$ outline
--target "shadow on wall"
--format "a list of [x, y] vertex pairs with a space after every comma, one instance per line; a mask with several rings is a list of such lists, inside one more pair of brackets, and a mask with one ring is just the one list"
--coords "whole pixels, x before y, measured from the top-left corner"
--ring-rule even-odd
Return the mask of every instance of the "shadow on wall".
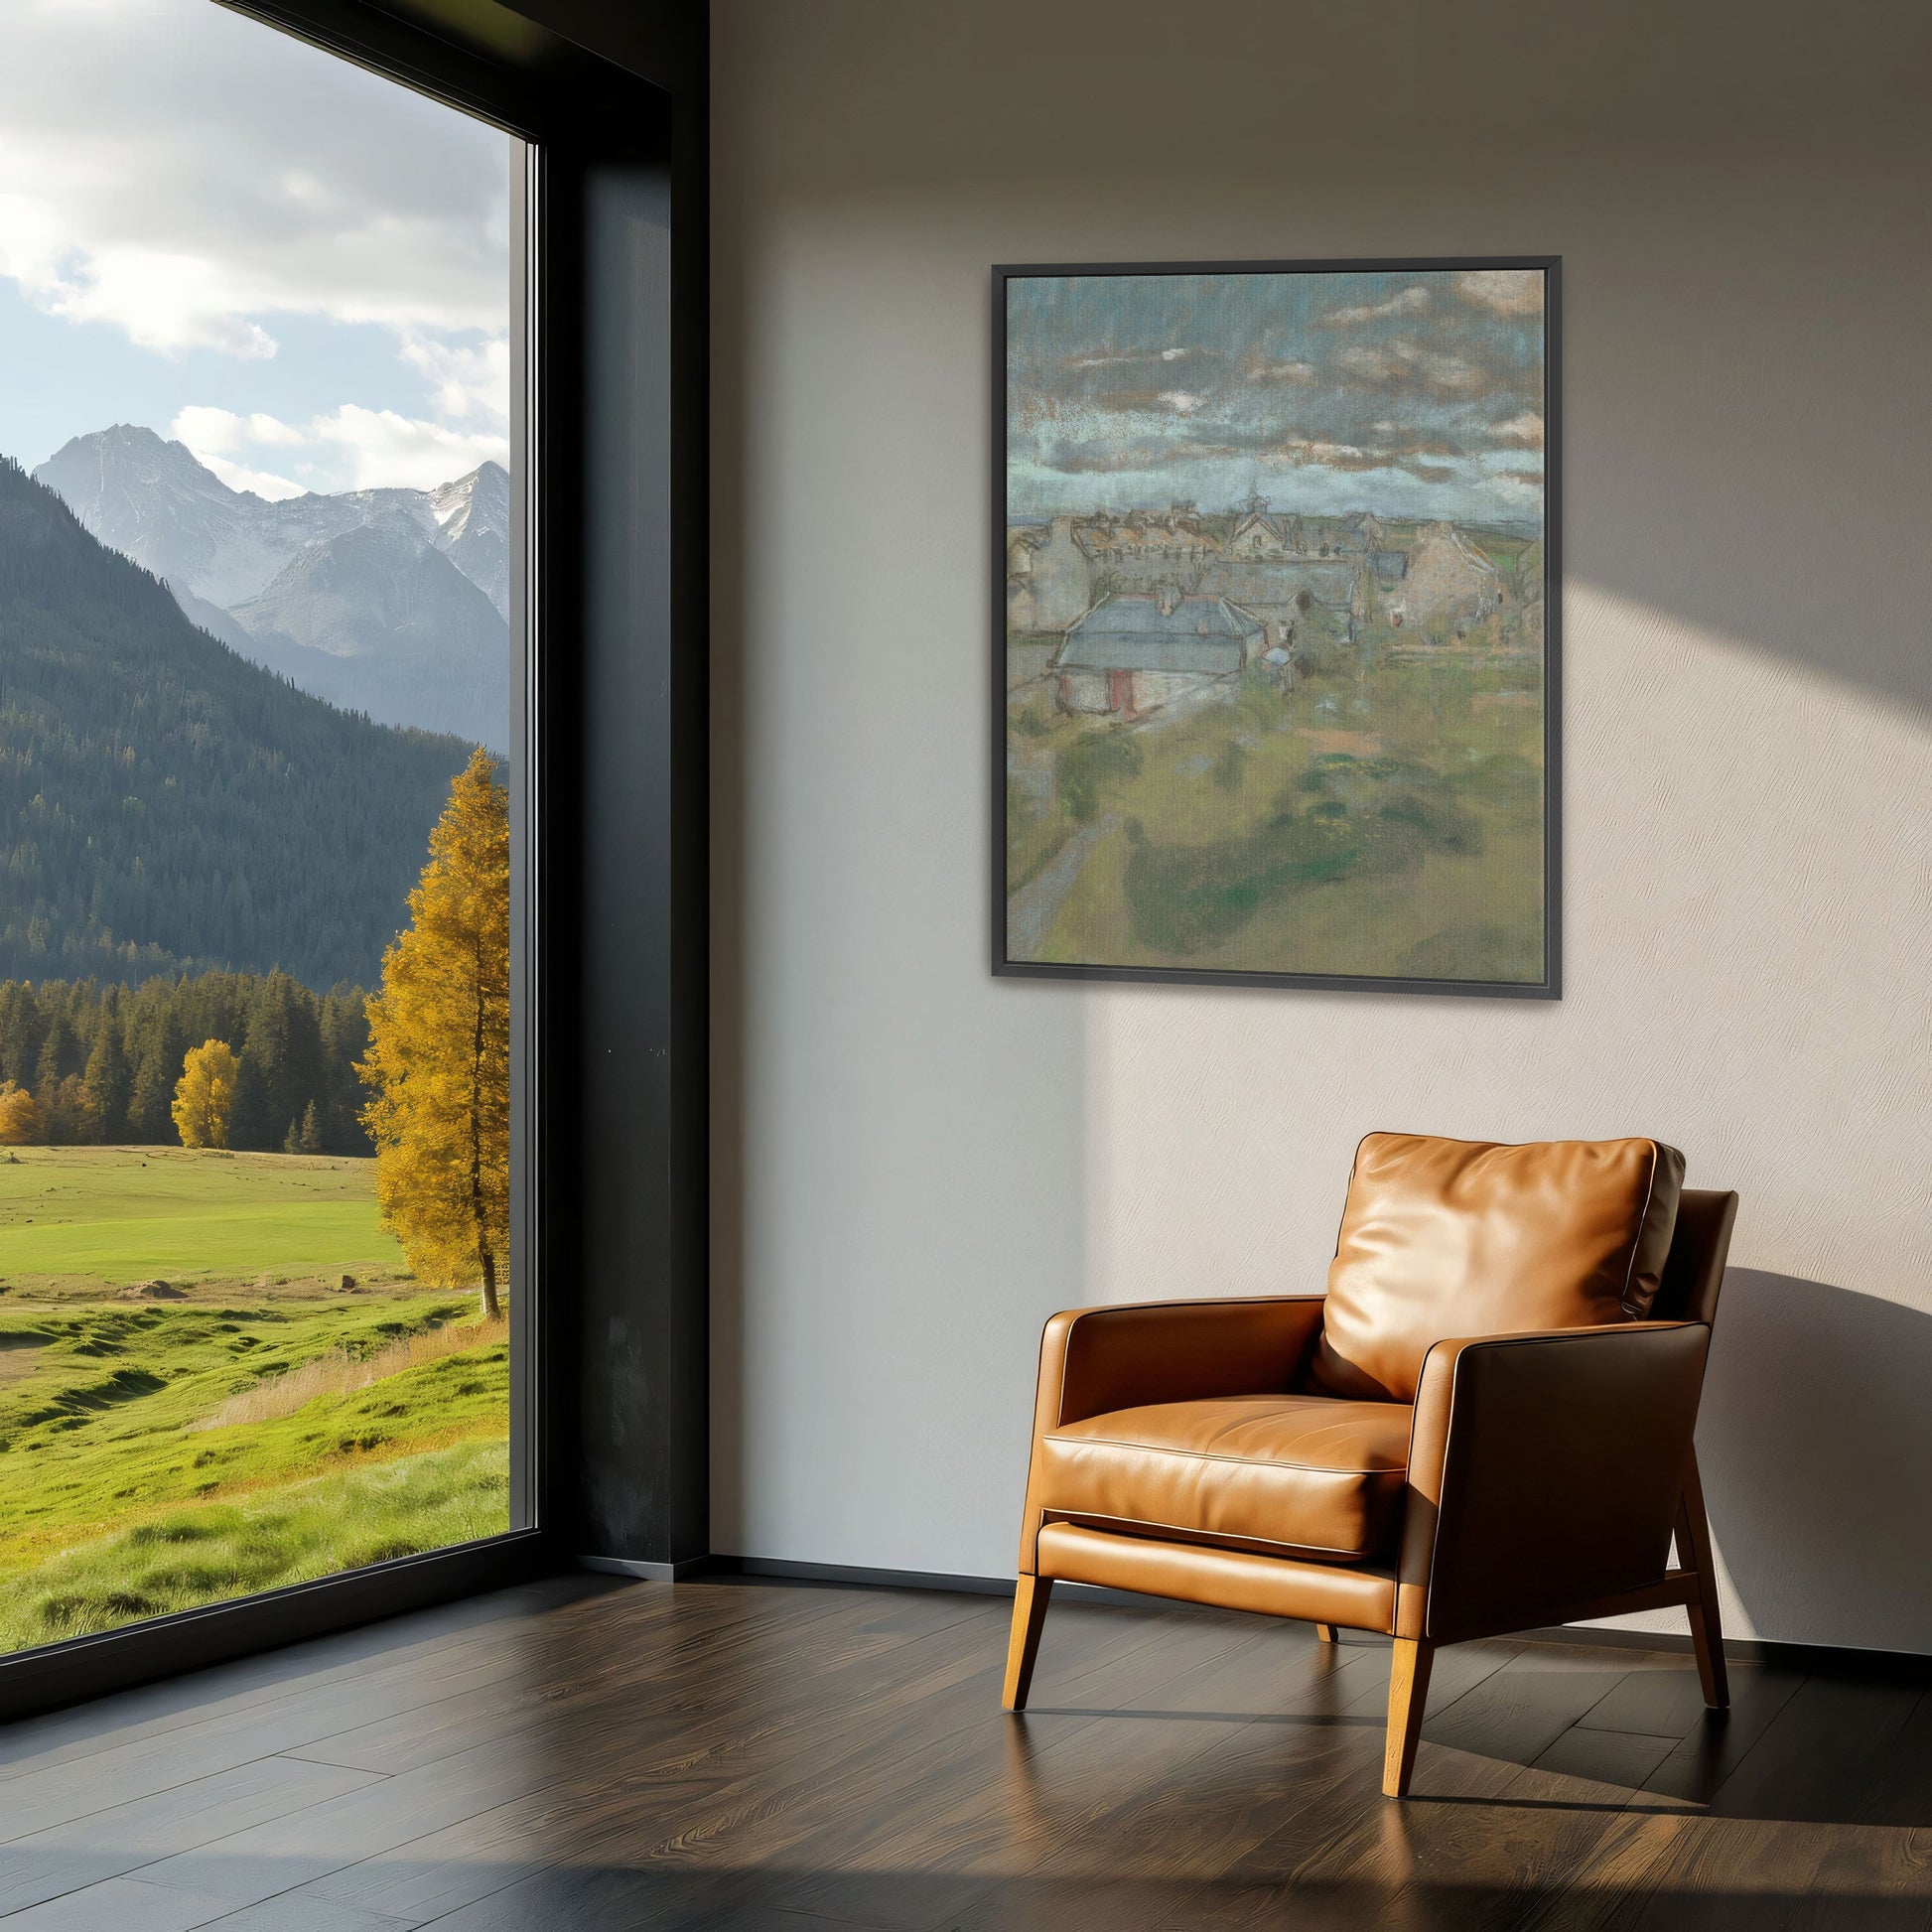
[[1715, 1541], [1739, 1598], [1756, 1627], [1790, 1641], [1833, 1642], [1850, 1630], [1870, 1647], [1932, 1654], [1932, 1315], [1837, 1286], [1754, 1269], [1728, 1270], [1703, 1399], [1698, 1439]]

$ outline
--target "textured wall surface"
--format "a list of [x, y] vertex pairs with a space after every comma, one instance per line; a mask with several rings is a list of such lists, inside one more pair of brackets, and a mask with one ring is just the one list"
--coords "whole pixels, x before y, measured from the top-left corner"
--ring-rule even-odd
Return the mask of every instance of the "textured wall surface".
[[[1038, 1327], [1054, 1308], [1116, 1299], [1311, 1289], [1322, 1281], [1354, 1142], [1376, 1126], [1501, 1139], [1652, 1133], [1686, 1150], [1692, 1179], [1744, 1197], [1700, 1437], [1735, 1634], [1932, 1649], [1932, 1285], [1928, 1284], [1928, 482], [1927, 35], [1915, 8], [1704, 8], [1689, 29], [1668, 9], [1382, 8], [1369, 45], [1350, 10], [1283, 6], [714, 0], [715, 1250], [713, 1548], [747, 1555], [956, 1573], [1011, 1573]], [[988, 265], [995, 261], [1542, 252], [1566, 257], [1566, 997], [1559, 1005], [995, 982], [987, 972]]]

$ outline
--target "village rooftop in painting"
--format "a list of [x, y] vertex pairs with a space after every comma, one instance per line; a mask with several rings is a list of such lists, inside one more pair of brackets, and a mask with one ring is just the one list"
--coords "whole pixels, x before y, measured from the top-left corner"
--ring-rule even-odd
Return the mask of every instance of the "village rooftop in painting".
[[1089, 272], [1017, 269], [1003, 273], [1005, 505], [1002, 521], [1002, 970], [1435, 985], [1449, 991], [1555, 993], [1552, 689], [1556, 640], [1545, 446], [1553, 442], [1551, 263]]

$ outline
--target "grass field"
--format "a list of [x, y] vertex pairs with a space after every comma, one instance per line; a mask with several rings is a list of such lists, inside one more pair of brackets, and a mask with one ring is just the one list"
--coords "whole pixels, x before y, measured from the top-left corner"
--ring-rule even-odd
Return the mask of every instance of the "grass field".
[[0, 1281], [14, 1289], [51, 1287], [69, 1279], [91, 1291], [159, 1277], [174, 1282], [255, 1281], [259, 1276], [394, 1278], [405, 1270], [401, 1249], [379, 1223], [366, 1160], [156, 1148], [25, 1148], [0, 1156]]
[[1288, 693], [1251, 672], [1237, 701], [1133, 727], [1064, 718], [1042, 694], [1018, 699], [1010, 715], [1009, 891], [1035, 876], [1083, 824], [1099, 833], [1033, 956], [1045, 960], [1522, 982], [1540, 978], [1543, 952], [1542, 715], [1539, 665], [1517, 654], [1443, 649], [1426, 662], [1394, 651], [1355, 674], [1311, 678]]
[[86, 1543], [45, 1560], [30, 1573], [0, 1576], [0, 1652], [99, 1631], [124, 1622], [298, 1583], [384, 1560], [499, 1533], [507, 1526], [507, 1443], [500, 1439], [471, 1441], [377, 1465], [347, 1468], [226, 1502], [211, 1502], [151, 1517], [122, 1534]]
[[[474, 1295], [426, 1289], [409, 1278], [398, 1245], [378, 1225], [368, 1161], [153, 1149], [22, 1149], [0, 1166], [0, 1649], [43, 1642], [507, 1528], [507, 1334], [503, 1323], [482, 1324]], [[167, 1281], [167, 1301], [126, 1285]]]

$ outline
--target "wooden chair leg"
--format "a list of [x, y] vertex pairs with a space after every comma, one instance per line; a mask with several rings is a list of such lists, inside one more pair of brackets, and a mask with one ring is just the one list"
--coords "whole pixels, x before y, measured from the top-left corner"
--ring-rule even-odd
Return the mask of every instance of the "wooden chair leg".
[[1018, 1577], [1003, 1694], [1003, 1708], [1010, 1712], [1025, 1710], [1053, 1580], [1022, 1575]]
[[1313, 1627], [1318, 1641], [1325, 1644], [1335, 1644], [1338, 1640], [1336, 1628], [1332, 1623], [1316, 1622]]
[[1676, 1525], [1679, 1563], [1697, 1572], [1697, 1594], [1687, 1606], [1691, 1632], [1705, 1704], [1713, 1710], [1729, 1708], [1726, 1666], [1723, 1648], [1717, 1585], [1708, 1524], [1695, 1450], [1688, 1456]]
[[1397, 1638], [1394, 1645], [1382, 1787], [1385, 1797], [1400, 1798], [1407, 1794], [1417, 1752], [1433, 1660], [1433, 1646], [1426, 1640]]

